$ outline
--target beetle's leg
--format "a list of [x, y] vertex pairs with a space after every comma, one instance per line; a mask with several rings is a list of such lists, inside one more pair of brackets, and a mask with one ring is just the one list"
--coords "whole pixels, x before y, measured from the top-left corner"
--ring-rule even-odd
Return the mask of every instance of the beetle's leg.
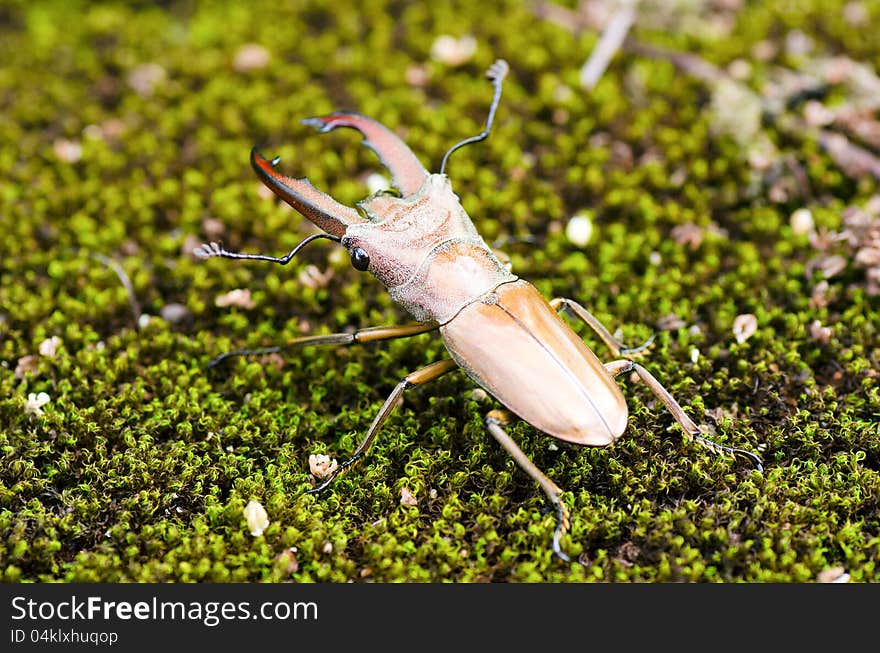
[[338, 112], [330, 115], [305, 119], [300, 122], [317, 128], [321, 134], [343, 126], [355, 129], [364, 136], [363, 143], [378, 155], [382, 164], [391, 172], [393, 185], [406, 197], [418, 191], [428, 174], [416, 156], [404, 142], [393, 132], [381, 124], [361, 114], [350, 112]]
[[219, 257], [233, 259], [262, 260], [277, 263], [281, 265], [286, 265], [303, 247], [317, 239], [328, 239], [340, 242], [340, 238], [331, 234], [323, 233], [318, 233], [307, 237], [283, 257], [276, 257], [259, 254], [243, 254], [229, 251], [224, 249], [216, 242], [205, 243], [194, 249], [193, 253], [201, 258]]
[[630, 360], [622, 359], [605, 364], [606, 369], [615, 377], [634, 370], [639, 377], [664, 404], [679, 424], [688, 437], [716, 453], [725, 453], [744, 457], [754, 464], [758, 471], [763, 472], [763, 468], [760, 458], [751, 452], [719, 444], [705, 437], [702, 431], [684, 411], [678, 403], [650, 372], [642, 366]]
[[436, 329], [438, 325], [431, 323], [417, 323], [403, 326], [385, 326], [364, 328], [350, 333], [341, 333], [307, 336], [292, 339], [283, 344], [269, 347], [253, 349], [243, 349], [224, 353], [210, 361], [207, 368], [212, 368], [230, 357], [252, 355], [263, 355], [275, 353], [290, 349], [312, 345], [347, 345], [408, 337], [421, 334]]
[[629, 348], [611, 334], [601, 322], [581, 305], [568, 298], [558, 297], [550, 301], [550, 305], [558, 312], [567, 311], [588, 325], [603, 341], [609, 348], [614, 356], [632, 356], [641, 354], [652, 344], [655, 338], [655, 334], [651, 335], [646, 341], [637, 347]]
[[491, 411], [485, 418], [485, 423], [489, 432], [513, 458], [518, 465], [533, 479], [537, 482], [548, 498], [556, 512], [556, 526], [554, 531], [552, 547], [553, 553], [568, 563], [571, 559], [561, 550], [560, 539], [570, 529], [570, 513], [562, 498], [562, 490], [534, 464], [502, 427], [504, 421], [501, 411]]
[[399, 398], [405, 390], [421, 385], [459, 367], [452, 359], [445, 359], [431, 364], [407, 375], [394, 389], [383, 404], [363, 439], [356, 449], [351, 458], [338, 466], [332, 474], [321, 484], [307, 491], [310, 494], [317, 493], [325, 489], [342, 473], [351, 467], [366, 455], [379, 429], [386, 420], [395, 406]]
[[502, 91], [502, 83], [509, 70], [509, 66], [506, 61], [502, 59], [497, 59], [487, 71], [486, 76], [492, 83], [494, 88], [494, 95], [489, 110], [485, 128], [480, 134], [470, 137], [459, 142], [452, 146], [445, 154], [442, 160], [440, 168], [440, 174], [444, 173], [447, 161], [449, 157], [453, 152], [466, 145], [478, 142], [487, 138], [490, 132], [496, 110], [499, 103]]

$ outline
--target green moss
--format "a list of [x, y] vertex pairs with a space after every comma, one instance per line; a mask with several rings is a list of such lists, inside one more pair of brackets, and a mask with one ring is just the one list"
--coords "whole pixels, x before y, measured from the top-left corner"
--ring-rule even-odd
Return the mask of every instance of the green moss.
[[[489, 21], [475, 3], [412, 3], [402, 8], [378, 0], [357, 6], [263, 3], [135, 9], [122, 3], [6, 3], [0, 22], [0, 228], [0, 580], [93, 582], [598, 581], [812, 581], [825, 568], [841, 565], [854, 581], [877, 581], [880, 555], [880, 444], [876, 297], [867, 293], [864, 271], [849, 260], [818, 302], [811, 241], [788, 226], [792, 209], [808, 205], [819, 229], [840, 230], [845, 207], [863, 204], [877, 192], [876, 179], [853, 179], [814, 142], [761, 125], [763, 133], [796, 164], [811, 192], [775, 199], [734, 140], [714, 131], [709, 87], [666, 62], [620, 52], [593, 92], [580, 90], [577, 72], [597, 39], [534, 17], [528, 3], [506, 2]], [[647, 388], [621, 380], [630, 408], [629, 430], [617, 443], [601, 450], [568, 446], [518, 422], [508, 428], [526, 453], [564, 489], [572, 523], [562, 545], [583, 564], [562, 564], [549, 549], [555, 520], [539, 490], [485, 432], [481, 418], [494, 404], [472, 397], [473, 384], [457, 372], [410, 393], [382, 430], [367, 459], [318, 498], [307, 494], [309, 453], [326, 453], [342, 461], [355, 447], [389, 392], [405, 374], [445, 355], [441, 341], [432, 335], [349, 348], [306, 348], [281, 359], [236, 360], [221, 370], [206, 371], [208, 360], [229, 349], [263, 346], [301, 335], [408, 321], [379, 285], [324, 243], [311, 246], [287, 267], [194, 260], [189, 251], [201, 241], [220, 240], [230, 249], [281, 254], [314, 230], [303, 217], [263, 197], [246, 157], [255, 142], [283, 157], [283, 168], [352, 205], [367, 194], [364, 178], [378, 163], [350, 132], [316, 135], [297, 120], [337, 109], [361, 110], [400, 132], [425, 165], [434, 170], [449, 145], [480, 130], [491, 93], [482, 73], [499, 56], [512, 65], [493, 134], [485, 143], [456, 152], [448, 170], [462, 202], [488, 241], [500, 240], [516, 271], [546, 294], [577, 299], [629, 343], [659, 334], [644, 362], [695, 419], [715, 425], [714, 440], [762, 454], [765, 474], [689, 443]], [[753, 46], [797, 28], [813, 39], [815, 52], [840, 53], [880, 68], [879, 41], [844, 20], [843, 1], [746, 3], [725, 34], [688, 27], [665, 29], [660, 16], [643, 16], [635, 33], [639, 40], [691, 52], [723, 67], [735, 59], [752, 59], [754, 89], [772, 74], [772, 64], [798, 66], [798, 58], [781, 50], [772, 61], [753, 61]], [[477, 37], [477, 53], [460, 68], [430, 60], [430, 43], [443, 33]], [[591, 242], [580, 251], [564, 238], [565, 221], [585, 209], [595, 223]], [[238, 72], [233, 58], [246, 43], [260, 43], [272, 56], [266, 67]], [[253, 498], [266, 508], [271, 524], [261, 536], [250, 535], [242, 509]], [[732, 321], [743, 312], [755, 314], [759, 328], [742, 344], [734, 340]], [[254, 306], [220, 308], [214, 299], [236, 288], [250, 288]], [[325, 285], [302, 283], [308, 264], [333, 273]], [[116, 260], [130, 280], [138, 311], [118, 276], [99, 256]], [[29, 393], [48, 393], [42, 416], [25, 412]], [[674, 236], [683, 224], [701, 230], [695, 247]], [[158, 318], [171, 303], [186, 307], [179, 322]], [[825, 342], [810, 335], [815, 320], [834, 329]], [[428, 76], [423, 87], [406, 83], [412, 65]], [[54, 357], [38, 353], [42, 341], [60, 338]], [[608, 355], [592, 333], [578, 329], [603, 358]], [[415, 496], [415, 506], [400, 503], [404, 488]], [[29, 355], [33, 370], [15, 373]]]

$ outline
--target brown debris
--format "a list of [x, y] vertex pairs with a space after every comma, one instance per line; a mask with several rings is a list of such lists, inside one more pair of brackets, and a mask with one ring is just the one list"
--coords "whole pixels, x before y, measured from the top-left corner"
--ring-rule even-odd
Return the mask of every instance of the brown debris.
[[831, 327], [823, 326], [819, 320], [814, 320], [809, 327], [811, 340], [827, 344], [833, 335], [833, 330]]
[[219, 307], [226, 307], [233, 306], [248, 309], [253, 309], [256, 305], [252, 298], [251, 291], [246, 289], [236, 289], [223, 294], [216, 297], [215, 301], [215, 305]]
[[669, 331], [679, 329], [685, 327], [687, 323], [674, 313], [670, 313], [660, 318], [655, 325], [658, 330], [665, 331]]
[[14, 378], [20, 380], [27, 374], [37, 372], [39, 363], [39, 356], [31, 354], [33, 355], [27, 355], [19, 359], [18, 359], [16, 367], [14, 371]]
[[418, 500], [412, 492], [408, 487], [404, 486], [401, 490], [400, 497], [400, 504], [404, 506], [414, 506], [418, 505]]
[[844, 135], [826, 130], [820, 130], [817, 137], [819, 144], [823, 147], [842, 170], [852, 177], [858, 178], [869, 174], [880, 181], [880, 159], [869, 151], [849, 141]]
[[686, 246], [692, 251], [698, 249], [704, 238], [704, 229], [692, 223], [687, 224], [679, 225], [673, 228], [670, 233], [671, 236], [678, 244]]
[[323, 272], [316, 265], [309, 264], [298, 274], [298, 282], [304, 286], [312, 289], [325, 288], [334, 276], [334, 272], [330, 267]]
[[244, 73], [259, 69], [268, 65], [271, 59], [271, 53], [264, 47], [255, 43], [249, 43], [240, 47], [236, 53], [233, 60], [233, 68], [238, 72]]
[[295, 574], [299, 569], [299, 565], [296, 556], [298, 549], [295, 547], [290, 547], [276, 556], [276, 565], [288, 574]]
[[127, 77], [127, 81], [130, 87], [139, 95], [144, 98], [148, 98], [152, 96], [159, 85], [164, 82], [167, 76], [166, 70], [160, 65], [156, 63], [147, 63], [138, 66], [131, 71]]
[[[810, 277], [815, 271], [819, 271], [828, 279], [839, 276], [851, 262], [856, 268], [865, 269], [865, 282], [867, 293], [873, 296], [880, 295], [880, 195], [874, 195], [862, 206], [849, 206], [842, 212], [843, 226], [840, 232], [821, 232], [810, 238], [811, 245], [820, 252], [806, 264], [805, 272]], [[811, 300], [811, 305], [820, 306], [827, 305], [828, 286], [816, 285]]]

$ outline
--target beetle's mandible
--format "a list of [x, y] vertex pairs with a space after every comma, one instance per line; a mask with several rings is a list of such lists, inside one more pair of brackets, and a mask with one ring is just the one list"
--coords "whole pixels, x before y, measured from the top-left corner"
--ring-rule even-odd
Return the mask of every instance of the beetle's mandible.
[[[438, 330], [450, 356], [405, 376], [385, 401], [351, 458], [339, 465], [333, 474], [310, 492], [319, 492], [329, 486], [337, 476], [365, 456], [376, 435], [403, 392], [459, 368], [516, 415], [554, 438], [581, 445], [606, 446], [625, 432], [628, 416], [627, 404], [614, 378], [633, 371], [669, 409], [687, 437], [713, 450], [748, 457], [760, 471], [761, 463], [755, 454], [709, 441], [677, 402], [645, 368], [629, 358], [651, 343], [629, 350], [581, 305], [565, 297], [546, 301], [532, 284], [512, 274], [494, 255], [465, 213], [444, 172], [449, 155], [459, 147], [488, 137], [509, 65], [500, 59], [486, 72], [495, 89], [484, 131], [453, 146], [444, 156], [439, 173], [429, 173], [402, 140], [384, 126], [360, 114], [342, 112], [302, 121], [324, 133], [343, 126], [358, 130], [392, 176], [392, 182], [400, 196], [380, 192], [359, 203], [360, 211], [341, 204], [314, 188], [306, 178], [288, 178], [275, 171], [278, 160], [267, 160], [254, 148], [250, 160], [257, 175], [273, 192], [326, 232], [309, 237], [284, 257], [229, 252], [213, 242], [195, 249], [198, 255], [288, 263], [304, 245], [319, 237], [338, 241], [348, 252], [355, 269], [369, 272], [385, 285], [392, 298], [418, 322], [409, 325], [377, 327], [347, 333], [302, 337], [277, 347], [231, 352], [213, 360], [211, 366], [232, 355], [275, 352], [292, 347], [327, 344], [343, 345], [405, 337]], [[562, 499], [562, 490], [537, 467], [505, 431], [501, 411], [491, 411], [485, 421], [489, 432], [542, 488], [555, 510], [556, 526], [551, 543], [554, 554], [567, 561], [559, 540], [569, 528], [569, 512]], [[604, 365], [559, 315], [563, 310], [595, 330], [617, 359]]]

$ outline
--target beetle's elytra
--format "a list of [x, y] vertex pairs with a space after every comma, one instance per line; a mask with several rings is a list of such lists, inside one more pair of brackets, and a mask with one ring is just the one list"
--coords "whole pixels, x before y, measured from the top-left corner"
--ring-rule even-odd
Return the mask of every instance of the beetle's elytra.
[[[265, 260], [286, 265], [305, 244], [321, 237], [339, 242], [349, 252], [354, 268], [369, 272], [385, 285], [392, 298], [418, 322], [412, 325], [369, 328], [355, 332], [299, 338], [282, 346], [233, 352], [214, 359], [212, 365], [231, 355], [273, 352], [295, 346], [329, 344], [339, 345], [406, 337], [437, 329], [450, 355], [404, 377], [386, 400], [355, 452], [326, 481], [309, 492], [321, 492], [340, 474], [364, 456], [402, 392], [459, 368], [520, 418], [555, 438], [580, 445], [605, 446], [625, 432], [629, 412], [615, 377], [633, 370], [666, 406], [688, 437], [716, 451], [744, 455], [761, 470], [760, 460], [754, 454], [708, 441], [678, 403], [646, 369], [627, 357], [646, 348], [627, 349], [586, 309], [570, 299], [545, 300], [531, 283], [512, 274], [495, 256], [463, 209], [443, 170], [450, 154], [460, 147], [488, 137], [508, 65], [500, 59], [487, 72], [495, 90], [484, 132], [454, 145], [445, 155], [438, 174], [429, 173], [411, 151], [394, 133], [371, 119], [355, 113], [339, 113], [302, 121], [324, 132], [345, 126], [359, 131], [390, 172], [399, 196], [381, 192], [358, 203], [361, 212], [339, 203], [313, 187], [308, 180], [285, 177], [275, 170], [278, 160], [267, 160], [254, 148], [250, 161], [259, 178], [275, 193], [326, 232], [308, 238], [284, 257], [229, 252], [212, 242], [196, 249], [199, 256]], [[544, 491], [557, 512], [552, 547], [555, 554], [568, 561], [559, 541], [570, 525], [561, 489], [533, 464], [506, 432], [498, 411], [491, 411], [485, 420], [488, 430]], [[617, 360], [604, 364], [559, 315], [564, 310], [589, 325], [611, 350]]]

